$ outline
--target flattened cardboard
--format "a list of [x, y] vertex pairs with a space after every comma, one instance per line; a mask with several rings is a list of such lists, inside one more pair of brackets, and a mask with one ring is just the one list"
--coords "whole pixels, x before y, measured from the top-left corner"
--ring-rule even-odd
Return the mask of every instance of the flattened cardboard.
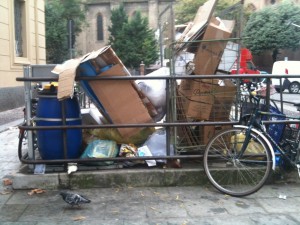
[[[133, 123], [137, 124], [151, 122], [153, 121], [148, 112], [148, 111], [142, 102], [138, 94], [132, 85], [132, 82], [127, 80], [92, 80], [94, 81], [89, 81], [89, 83], [94, 92], [101, 102], [107, 112], [114, 123], [118, 124]], [[126, 76], [127, 74], [122, 65], [118, 64], [109, 69], [97, 76]], [[118, 128], [120, 134], [124, 137], [130, 137], [138, 132], [143, 128]]]
[[217, 40], [228, 39], [231, 35], [234, 25], [234, 21], [226, 21], [226, 23], [212, 19], [210, 23], [205, 32], [203, 39], [204, 41], [199, 44], [197, 51], [194, 58], [195, 68], [194, 73], [198, 75], [204, 75], [215, 74], [221, 59], [222, 55], [228, 41], [212, 41]]
[[78, 66], [83, 58], [84, 57], [76, 59], [71, 59], [67, 61], [60, 65], [58, 65], [54, 68], [52, 72], [58, 74], [59, 74], [59, 78], [58, 83], [59, 83], [58, 90], [57, 98], [60, 100], [67, 99], [65, 98], [73, 97], [74, 92], [74, 88], [76, 72]]
[[179, 38], [178, 42], [184, 42], [186, 43], [181, 43], [175, 47], [178, 49], [176, 50], [179, 51], [190, 45], [192, 43], [189, 41], [193, 41], [199, 38], [204, 31], [207, 25], [210, 20], [217, 2], [217, 0], [207, 0], [203, 5], [199, 7], [196, 15], [193, 21], [193, 22], [192, 26], [187, 26], [181, 37]]
[[[88, 53], [83, 56], [79, 58], [67, 60], [63, 64], [59, 64], [51, 71], [54, 73], [59, 75], [59, 82], [57, 98], [60, 100], [68, 98], [73, 97], [74, 91], [75, 78], [77, 71], [78, 66], [82, 63], [91, 60], [95, 66], [94, 62], [100, 67], [106, 66], [110, 64], [121, 64], [126, 72], [127, 75], [131, 75], [130, 74], [119, 58], [116, 55], [109, 45], [104, 47], [99, 49], [99, 50]], [[97, 67], [96, 70], [97, 72]]]

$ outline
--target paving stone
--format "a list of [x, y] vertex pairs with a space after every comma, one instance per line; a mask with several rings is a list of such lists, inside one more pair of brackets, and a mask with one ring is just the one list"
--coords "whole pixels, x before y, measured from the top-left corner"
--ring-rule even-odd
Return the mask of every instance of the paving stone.
[[0, 222], [18, 222], [19, 220], [19, 219], [24, 212], [28, 205], [22, 204], [9, 204], [11, 205], [4, 204], [6, 205], [2, 205], [0, 209]]
[[[189, 165], [181, 169], [171, 169], [167, 170], [159, 168], [146, 169], [125, 169], [90, 171], [79, 172], [69, 175], [63, 172], [55, 172], [42, 175], [35, 175], [18, 170], [23, 165], [18, 161], [17, 154], [18, 131], [15, 127], [0, 133], [0, 177], [10, 177], [13, 181], [13, 186], [6, 186], [0, 185], [0, 225], [46, 225], [51, 224], [66, 225], [70, 224], [91, 225], [97, 224], [114, 225], [195, 225], [201, 224], [218, 225], [279, 224], [300, 224], [300, 191], [297, 174], [287, 180], [266, 185], [255, 194], [241, 198], [230, 197], [219, 192], [208, 183], [201, 166], [197, 165]], [[62, 189], [82, 194], [93, 200], [90, 204], [72, 208], [64, 202], [59, 194]], [[42, 194], [27, 195], [32, 188], [42, 188], [47, 191]], [[286, 201], [279, 196], [286, 196]], [[27, 190], [19, 190], [23, 187]]]
[[288, 206], [300, 204], [299, 203], [296, 199], [292, 198], [288, 198], [285, 200], [278, 197], [273, 197], [275, 198], [261, 198], [257, 199], [257, 202], [269, 213], [281, 213], [283, 208], [285, 212], [292, 213], [299, 213], [299, 207], [290, 207]]

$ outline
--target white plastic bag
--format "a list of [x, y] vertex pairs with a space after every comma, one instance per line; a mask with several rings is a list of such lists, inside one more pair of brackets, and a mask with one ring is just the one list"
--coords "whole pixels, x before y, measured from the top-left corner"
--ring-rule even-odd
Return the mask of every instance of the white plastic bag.
[[[155, 122], [157, 122], [161, 120], [164, 116], [166, 112], [166, 82], [164, 79], [160, 79], [154, 80], [148, 79], [150, 80], [137, 80], [136, 82], [141, 91], [144, 95], [148, 97], [148, 98], [154, 106], [158, 114], [153, 118]], [[147, 76], [169, 76], [170, 72], [168, 67], [163, 67], [151, 73], [146, 75]]]
[[[153, 156], [164, 156], [168, 155], [166, 153], [167, 144], [166, 146], [166, 130], [164, 129], [160, 129], [153, 133], [146, 141], [143, 146], [147, 146], [151, 152]], [[174, 155], [174, 150], [173, 146], [171, 146], [170, 151], [170, 155]], [[155, 161], [162, 162], [166, 162], [166, 160], [157, 160]]]

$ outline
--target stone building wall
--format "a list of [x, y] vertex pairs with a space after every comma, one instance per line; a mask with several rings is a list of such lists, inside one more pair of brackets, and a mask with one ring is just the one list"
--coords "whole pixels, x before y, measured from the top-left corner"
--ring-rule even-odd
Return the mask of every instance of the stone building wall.
[[[149, 27], [155, 30], [158, 28], [158, 23], [159, 15], [163, 12], [165, 8], [168, 8], [165, 13], [162, 14], [161, 19], [165, 21], [170, 20], [170, 14], [171, 16], [170, 8], [172, 7], [168, 7], [175, 0], [127, 0], [123, 1], [111, 0], [87, 0], [86, 2], [87, 10], [86, 14], [87, 18], [88, 26], [84, 28], [83, 32], [76, 38], [76, 42], [75, 46], [77, 54], [80, 55], [84, 54], [93, 50], [96, 50], [108, 44], [109, 33], [108, 28], [111, 24], [110, 20], [111, 14], [111, 10], [115, 8], [120, 6], [121, 2], [124, 2], [124, 7], [129, 17], [130, 18], [138, 9], [142, 14], [142, 16], [147, 17], [149, 22]], [[97, 16], [102, 14], [103, 22], [103, 29], [104, 39], [99, 41], [97, 38]]]

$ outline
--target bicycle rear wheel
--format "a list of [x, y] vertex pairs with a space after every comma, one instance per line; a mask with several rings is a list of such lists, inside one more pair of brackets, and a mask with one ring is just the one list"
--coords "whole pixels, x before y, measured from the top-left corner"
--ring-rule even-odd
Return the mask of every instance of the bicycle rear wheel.
[[270, 173], [272, 165], [272, 158], [270, 150], [268, 146], [265, 142], [262, 137], [251, 131], [249, 135], [250, 139], [243, 155], [238, 157], [245, 139], [246, 128], [229, 128], [231, 129], [224, 130], [215, 135], [210, 141], [206, 147], [203, 160], [204, 160], [204, 166], [205, 172], [211, 184], [221, 192], [233, 196], [240, 197], [252, 194], [260, 189], [264, 184]]

